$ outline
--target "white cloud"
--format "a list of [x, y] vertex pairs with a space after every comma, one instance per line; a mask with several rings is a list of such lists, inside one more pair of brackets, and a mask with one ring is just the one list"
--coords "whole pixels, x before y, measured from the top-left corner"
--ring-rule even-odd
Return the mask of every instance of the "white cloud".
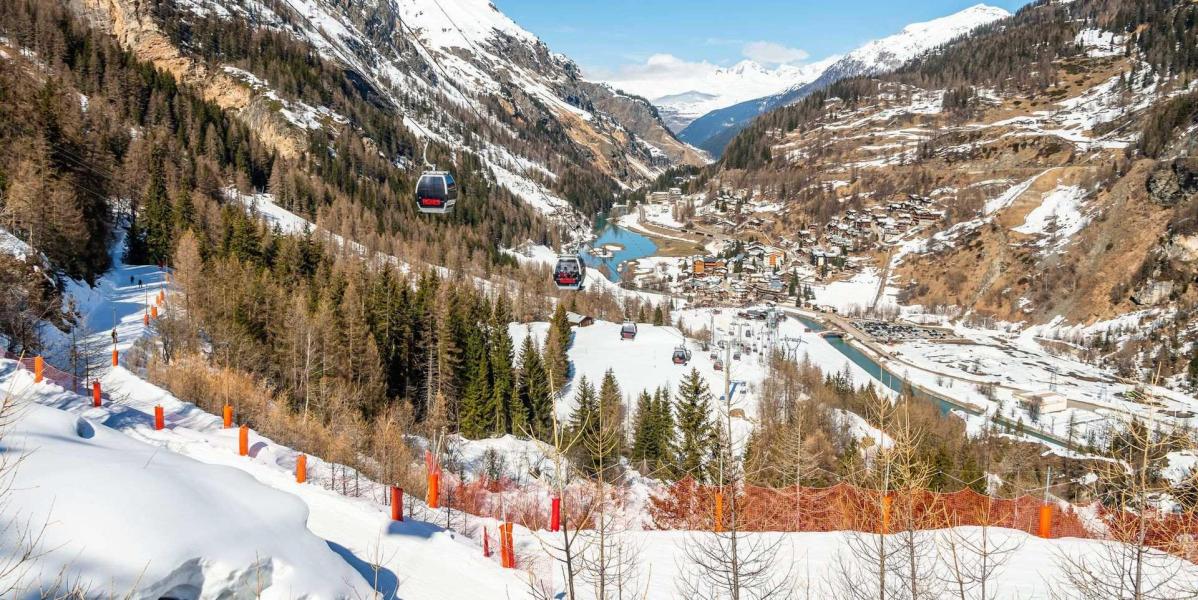
[[747, 58], [765, 64], [794, 64], [805, 60], [809, 57], [809, 53], [802, 49], [788, 47], [774, 42], [762, 41], [756, 41], [745, 44], [742, 48], [742, 54]]

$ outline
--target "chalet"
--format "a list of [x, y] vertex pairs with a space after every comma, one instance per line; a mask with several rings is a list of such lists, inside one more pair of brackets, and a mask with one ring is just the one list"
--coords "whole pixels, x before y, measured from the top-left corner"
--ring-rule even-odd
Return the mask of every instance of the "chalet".
[[573, 327], [588, 327], [594, 324], [594, 318], [590, 316], [580, 314], [572, 312], [567, 312], [566, 317], [569, 324]]

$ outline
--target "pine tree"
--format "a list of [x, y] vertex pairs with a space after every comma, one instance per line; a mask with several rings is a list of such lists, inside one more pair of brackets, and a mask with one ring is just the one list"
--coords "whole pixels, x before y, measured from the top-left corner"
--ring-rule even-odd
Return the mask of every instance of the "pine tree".
[[677, 433], [670, 401], [671, 395], [668, 389], [663, 387], [655, 391], [653, 409], [653, 445], [652, 449], [657, 462], [656, 469], [673, 469], [677, 466], [676, 442]]
[[545, 440], [551, 435], [553, 422], [551, 394], [549, 387], [549, 379], [540, 354], [537, 350], [530, 333], [525, 339], [520, 354], [520, 367], [521, 375], [518, 389], [519, 407], [521, 415], [520, 421], [526, 423], [530, 434], [535, 438]]
[[631, 452], [632, 460], [646, 465], [658, 458], [654, 453], [656, 441], [654, 429], [656, 415], [654, 399], [646, 390], [642, 390], [638, 398], [633, 428], [633, 446]]
[[594, 387], [584, 375], [578, 383], [578, 390], [575, 396], [575, 407], [570, 417], [569, 425], [571, 437], [576, 437], [579, 443], [574, 446], [575, 459], [579, 465], [587, 474], [592, 475], [596, 474], [597, 468], [597, 453], [592, 451], [590, 445], [596, 441], [601, 434], [599, 410], [600, 406]]
[[520, 430], [513, 427], [513, 412], [518, 409], [512, 404], [513, 392], [516, 388], [513, 371], [513, 343], [507, 327], [510, 317], [503, 295], [495, 303], [490, 322], [491, 335], [490, 354], [490, 362], [493, 379], [491, 386], [492, 398], [488, 406], [494, 411], [491, 417], [490, 431], [498, 433], [515, 433]]
[[170, 258], [173, 244], [173, 206], [168, 198], [162, 160], [156, 155], [151, 162], [149, 177], [140, 206], [139, 217], [144, 234], [145, 252], [144, 260], [151, 263], [165, 262]]
[[[490, 433], [495, 411], [493, 405], [494, 396], [491, 387], [490, 356], [478, 341], [479, 347], [478, 356], [473, 359], [474, 365], [473, 372], [463, 392], [459, 420], [459, 428], [463, 436], [472, 439], [481, 439]], [[481, 336], [476, 333], [471, 339]], [[468, 348], [472, 345], [468, 339]]]
[[684, 378], [677, 391], [677, 415], [679, 436], [678, 445], [678, 467], [681, 474], [689, 475], [700, 481], [707, 480], [704, 468], [712, 436], [714, 432], [710, 416], [710, 409], [711, 396], [707, 385], [695, 368]]
[[567, 351], [570, 338], [570, 328], [565, 309], [564, 304], [559, 302], [552, 318], [545, 343], [544, 354], [546, 366], [551, 378], [549, 384], [551, 389], [555, 391], [559, 390], [563, 387], [569, 376], [569, 363]]
[[602, 442], [603, 446], [603, 455], [612, 461], [618, 455], [622, 454], [626, 451], [625, 444], [623, 395], [612, 369], [608, 368], [605, 374], [600, 387], [599, 396], [599, 407], [603, 414], [606, 431]]

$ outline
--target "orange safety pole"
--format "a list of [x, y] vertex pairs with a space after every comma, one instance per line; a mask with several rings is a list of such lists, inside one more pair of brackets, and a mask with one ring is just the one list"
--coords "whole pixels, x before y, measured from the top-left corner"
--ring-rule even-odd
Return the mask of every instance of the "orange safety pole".
[[402, 488], [395, 486], [391, 486], [391, 517], [392, 521], [402, 522], [404, 519], [402, 507], [403, 493]]
[[154, 426], [155, 430], [160, 430], [164, 429], [164, 410], [162, 406], [159, 405], [154, 407]]
[[147, 326], [149, 325], [149, 321], [150, 319], [149, 314], [143, 314], [143, 325]]
[[93, 382], [93, 387], [92, 391], [93, 405], [95, 407], [102, 407], [102, 395], [101, 384], [98, 380]]
[[248, 425], [242, 425], [239, 430], [239, 456], [247, 456], [249, 447], [248, 440]]
[[509, 562], [509, 568], [516, 568], [516, 557], [514, 549], [513, 523], [507, 523], [507, 539]]
[[41, 355], [34, 358], [34, 371], [35, 383], [41, 383], [44, 378], [44, 359]]
[[882, 519], [881, 532], [885, 534], [890, 533], [890, 525], [893, 497], [891, 494], [887, 494], [882, 499]]
[[713, 531], [718, 533], [723, 531], [723, 496], [722, 492], [717, 492], [715, 496], [715, 509]]
[[1051, 538], [1052, 517], [1053, 513], [1051, 504], [1043, 504], [1039, 510], [1039, 523], [1037, 535], [1041, 538], [1047, 539]]
[[112, 355], [112, 366], [117, 367], [119, 363], [119, 354], [117, 350], [113, 348]]
[[226, 404], [223, 408], [223, 428], [231, 428], [233, 425], [233, 410], [231, 405]]
[[428, 491], [427, 493], [426, 502], [429, 508], [435, 509], [439, 508], [439, 493], [440, 473], [434, 472], [429, 474], [428, 479]]
[[508, 568], [509, 562], [506, 542], [505, 531], [506, 524], [501, 522], [498, 526], [498, 539], [500, 546], [500, 550], [501, 568]]
[[306, 470], [307, 456], [304, 454], [300, 454], [297, 458], [295, 475], [297, 483], [302, 484], [306, 482]]

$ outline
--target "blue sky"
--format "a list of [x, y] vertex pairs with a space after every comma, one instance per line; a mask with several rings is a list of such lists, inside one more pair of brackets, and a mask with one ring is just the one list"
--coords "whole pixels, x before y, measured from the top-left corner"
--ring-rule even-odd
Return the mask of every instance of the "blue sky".
[[[866, 41], [894, 33], [909, 23], [938, 18], [977, 4], [980, 0], [841, 0], [837, 1], [777, 0], [492, 0], [500, 10], [545, 41], [553, 50], [564, 53], [580, 64], [590, 77], [604, 79], [614, 76], [624, 66], [642, 64], [655, 54], [668, 54], [684, 60], [727, 66], [749, 57], [765, 63], [810, 61], [851, 50]], [[1027, 0], [985, 0], [986, 4], [1014, 11]]]

